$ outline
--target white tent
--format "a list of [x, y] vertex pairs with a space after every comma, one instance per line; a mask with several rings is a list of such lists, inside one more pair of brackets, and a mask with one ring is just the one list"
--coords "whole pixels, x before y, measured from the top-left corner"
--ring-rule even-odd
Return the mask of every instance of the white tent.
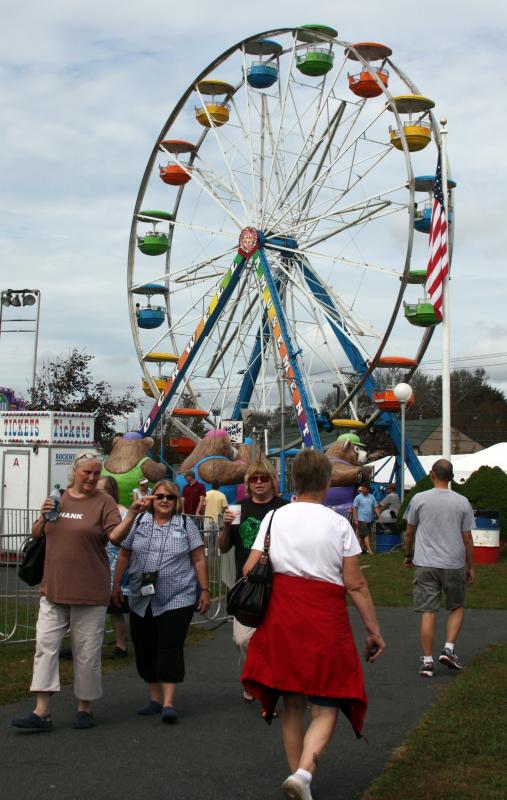
[[[455, 481], [459, 482], [468, 478], [470, 474], [482, 466], [499, 467], [507, 473], [507, 442], [496, 444], [483, 450], [470, 454], [453, 455], [451, 459], [454, 469]], [[374, 481], [380, 483], [386, 483], [390, 481], [395, 461], [393, 456], [375, 461], [370, 464], [374, 469]], [[418, 457], [425, 471], [429, 474], [431, 467], [435, 461], [442, 457], [438, 455], [427, 455]], [[407, 467], [405, 467], [405, 487], [410, 488], [416, 483]]]

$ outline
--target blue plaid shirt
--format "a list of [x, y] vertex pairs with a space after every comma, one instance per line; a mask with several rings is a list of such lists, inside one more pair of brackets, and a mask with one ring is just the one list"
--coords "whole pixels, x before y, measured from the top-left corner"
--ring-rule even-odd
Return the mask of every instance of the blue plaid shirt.
[[[145, 512], [136, 519], [129, 534], [121, 544], [124, 549], [132, 551], [129, 569], [129, 606], [133, 612], [143, 617], [150, 602], [153, 616], [158, 616], [169, 610], [190, 606], [196, 603], [197, 579], [190, 557], [191, 550], [204, 546], [199, 532], [193, 521], [187, 517], [185, 527], [182, 515], [174, 515], [170, 521], [163, 525], [156, 525], [150, 512]], [[142, 572], [157, 572], [154, 595], [143, 597], [141, 593]]]

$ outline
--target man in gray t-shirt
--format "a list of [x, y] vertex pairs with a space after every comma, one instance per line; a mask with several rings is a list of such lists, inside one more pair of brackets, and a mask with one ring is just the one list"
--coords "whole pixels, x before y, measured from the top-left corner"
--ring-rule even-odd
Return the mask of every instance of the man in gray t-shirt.
[[[441, 594], [445, 593], [446, 607], [449, 612], [446, 630], [446, 641], [438, 661], [450, 668], [460, 670], [462, 666], [455, 652], [455, 644], [463, 623], [466, 581], [471, 584], [475, 578], [473, 566], [473, 541], [471, 531], [475, 523], [472, 509], [467, 499], [449, 489], [448, 484], [453, 479], [452, 463], [441, 458], [433, 466], [430, 474], [434, 489], [414, 495], [404, 514], [407, 523], [404, 566], [415, 568], [413, 584], [414, 608], [421, 613], [420, 634], [423, 653], [420, 675], [424, 677], [432, 677], [434, 673], [433, 648], [435, 625], [435, 614], [439, 611]], [[415, 550], [412, 557], [414, 538], [415, 536]]]

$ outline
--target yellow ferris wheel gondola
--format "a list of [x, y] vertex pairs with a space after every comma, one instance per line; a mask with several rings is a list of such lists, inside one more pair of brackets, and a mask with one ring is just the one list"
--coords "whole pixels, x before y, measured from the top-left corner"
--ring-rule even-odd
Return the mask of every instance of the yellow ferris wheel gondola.
[[[409, 114], [409, 119], [402, 122], [402, 130], [390, 126], [389, 131], [391, 144], [398, 150], [403, 151], [403, 134], [406, 140], [409, 151], [414, 152], [425, 148], [431, 140], [431, 123], [429, 119], [423, 119], [435, 105], [434, 101], [422, 95], [408, 94], [393, 97], [387, 108], [393, 112], [393, 105], [399, 114]], [[416, 119], [412, 119], [414, 115], [418, 115]]]
[[234, 87], [229, 83], [222, 80], [211, 78], [207, 78], [196, 83], [196, 90], [199, 96], [211, 96], [211, 102], [204, 102], [202, 106], [196, 107], [195, 114], [197, 121], [204, 127], [208, 128], [217, 127], [221, 127], [229, 121], [230, 113], [230, 106], [224, 101], [218, 99], [221, 95], [230, 96], [234, 93]]

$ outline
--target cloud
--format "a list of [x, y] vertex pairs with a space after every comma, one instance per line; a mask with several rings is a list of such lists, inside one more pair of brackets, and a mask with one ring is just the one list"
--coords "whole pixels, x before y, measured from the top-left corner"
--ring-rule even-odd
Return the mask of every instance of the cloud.
[[[48, 0], [29, 9], [9, 2], [4, 9], [1, 34], [0, 103], [7, 117], [3, 129], [2, 207], [0, 242], [2, 257], [2, 288], [31, 286], [42, 290], [40, 357], [53, 357], [79, 345], [97, 356], [93, 370], [119, 388], [139, 382], [140, 373], [127, 315], [127, 252], [132, 213], [143, 172], [156, 139], [174, 105], [197, 74], [218, 55], [247, 34], [308, 21], [308, 6], [302, 2], [257, 2], [254, 24], [250, 6], [227, 1], [220, 6], [200, 1], [189, 7], [152, 0], [138, 4]], [[456, 234], [452, 289], [453, 353], [488, 353], [495, 347], [495, 324], [501, 325], [505, 293], [504, 142], [506, 115], [494, 80], [503, 57], [507, 13], [500, 3], [486, 2], [463, 10], [462, 3], [430, 4], [438, 13], [399, 15], [399, 2], [367, 3], [359, 20], [356, 8], [341, 8], [327, 0], [319, 5], [319, 18], [337, 27], [343, 40], [377, 39], [393, 46], [393, 58], [421, 90], [437, 101], [437, 114], [448, 117], [450, 162], [458, 185], [456, 192]], [[1, 383], [25, 390], [31, 377], [32, 342], [30, 336], [0, 336]], [[406, 232], [388, 223], [377, 239], [379, 263], [396, 263]], [[363, 282], [363, 307], [375, 320], [379, 303], [393, 304], [393, 281], [384, 295], [376, 277]], [[416, 346], [417, 333], [400, 319], [388, 349], [410, 355]], [[427, 237], [415, 234], [414, 263], [425, 265]], [[414, 163], [421, 174], [435, 170], [424, 153], [414, 154]], [[436, 333], [427, 358], [440, 357], [440, 335]], [[190, 107], [184, 121], [186, 135], [192, 135], [194, 123]], [[490, 373], [493, 380], [506, 380], [500, 369]], [[163, 203], [163, 185], [154, 196]], [[360, 286], [356, 275], [349, 286]]]

